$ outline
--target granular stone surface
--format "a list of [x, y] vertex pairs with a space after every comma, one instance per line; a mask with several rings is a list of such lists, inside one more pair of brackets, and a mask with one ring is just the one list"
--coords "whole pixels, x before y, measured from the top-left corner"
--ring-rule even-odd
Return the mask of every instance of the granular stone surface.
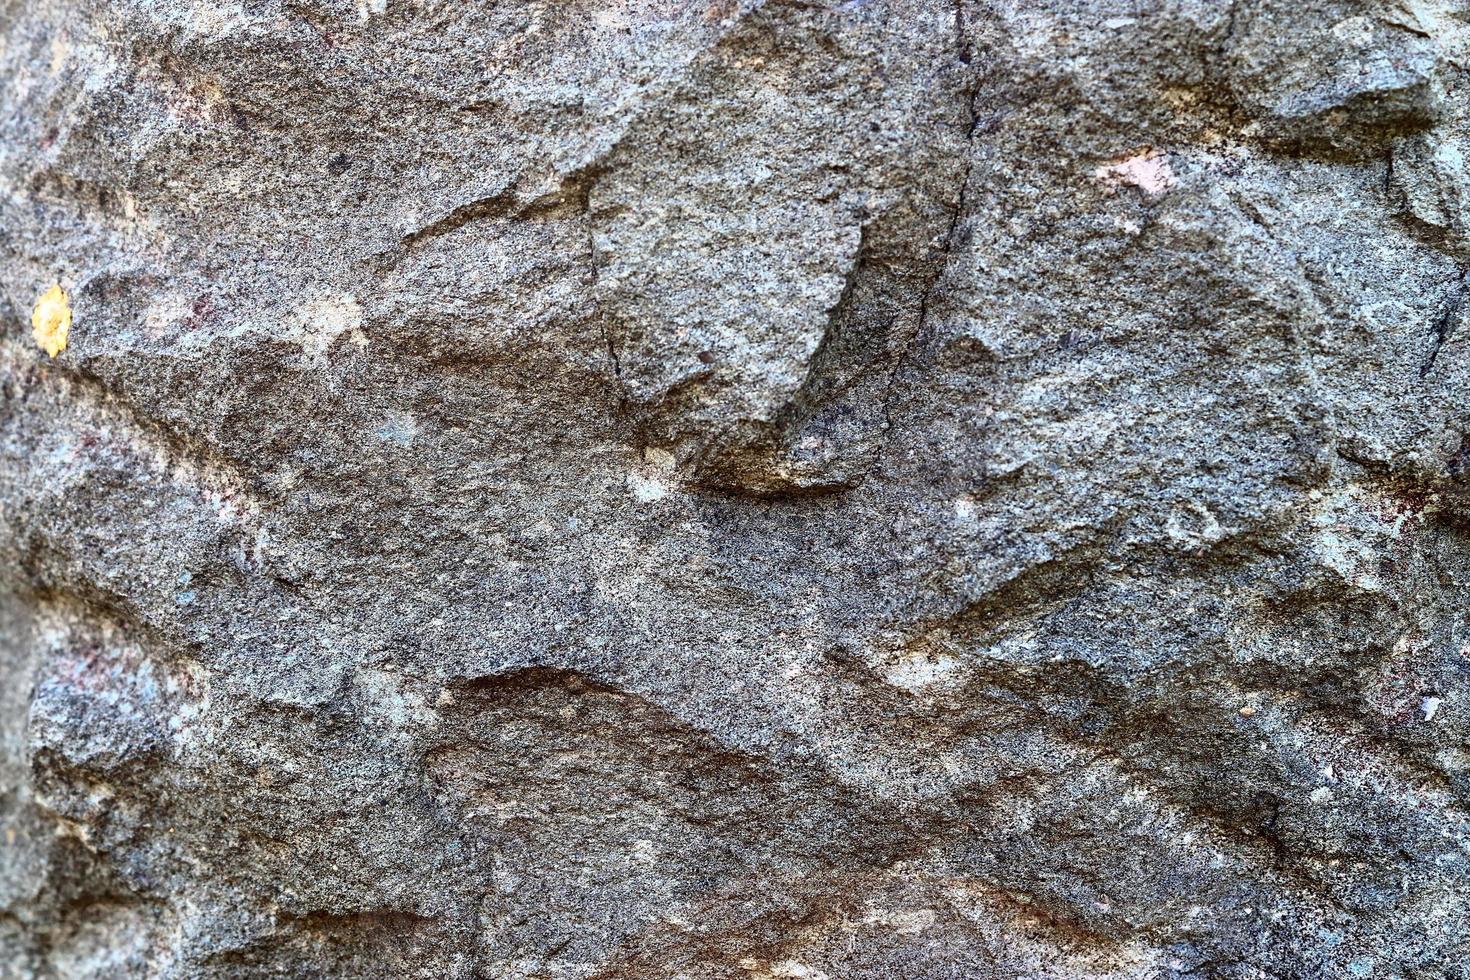
[[0, 0], [0, 979], [17, 980], [328, 978], [866, 980], [1465, 980], [1470, 956], [1470, 5], [1440, 0]]

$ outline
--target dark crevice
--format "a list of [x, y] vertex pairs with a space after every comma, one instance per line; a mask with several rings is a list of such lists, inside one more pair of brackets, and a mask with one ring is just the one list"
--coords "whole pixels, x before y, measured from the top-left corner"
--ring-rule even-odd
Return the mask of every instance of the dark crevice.
[[1429, 355], [1419, 371], [1420, 378], [1425, 378], [1432, 372], [1441, 350], [1446, 342], [1453, 336], [1465, 306], [1467, 282], [1463, 279], [1450, 289], [1430, 322], [1432, 345]]
[[473, 223], [488, 220], [519, 221], [542, 221], [567, 220], [586, 215], [591, 187], [600, 174], [598, 165], [588, 165], [566, 174], [554, 190], [527, 199], [514, 186], [458, 206], [442, 216], [403, 236], [397, 246], [379, 255], [389, 266], [394, 265], [429, 241], [451, 234]]
[[865, 221], [860, 228], [859, 244], [846, 274], [844, 284], [837, 301], [829, 311], [825, 328], [808, 365], [807, 373], [788, 406], [782, 413], [778, 424], [788, 435], [795, 432], [827, 402], [839, 395], [863, 373], [861, 369], [842, 379], [841, 365], [845, 359], [838, 350], [848, 338], [843, 335], [850, 333], [854, 296], [869, 262], [869, 224]]
[[941, 291], [945, 272], [965, 215], [969, 187], [974, 167], [974, 139], [983, 127], [978, 107], [980, 80], [963, 15], [964, 0], [955, 0], [954, 18], [960, 62], [968, 69], [969, 85], [965, 97], [968, 119], [965, 132], [964, 165], [956, 196], [956, 203], [936, 259], [933, 277], [921, 296], [916, 324], [913, 332], [898, 354], [897, 362], [888, 377], [881, 401], [885, 441], [878, 451], [880, 455], [892, 428], [892, 397], [896, 382], [907, 366], [913, 350], [926, 333], [934, 301]]

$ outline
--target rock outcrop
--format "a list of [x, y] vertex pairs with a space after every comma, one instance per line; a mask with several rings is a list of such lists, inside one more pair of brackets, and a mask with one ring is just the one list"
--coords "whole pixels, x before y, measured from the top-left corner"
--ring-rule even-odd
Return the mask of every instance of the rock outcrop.
[[1470, 963], [1470, 8], [1455, 0], [653, 0], [458, 3], [447, 0], [8, 0], [0, 20], [0, 978], [800, 978], [1464, 980]]

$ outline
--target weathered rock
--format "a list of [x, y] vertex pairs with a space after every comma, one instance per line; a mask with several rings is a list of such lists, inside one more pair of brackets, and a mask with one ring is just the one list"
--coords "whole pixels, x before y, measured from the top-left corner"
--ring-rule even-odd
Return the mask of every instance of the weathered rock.
[[1453, 1], [731, 0], [710, 4], [37, 0], [0, 6], [0, 979], [123, 977], [1466, 978], [1470, 954], [1470, 398], [1466, 7]]

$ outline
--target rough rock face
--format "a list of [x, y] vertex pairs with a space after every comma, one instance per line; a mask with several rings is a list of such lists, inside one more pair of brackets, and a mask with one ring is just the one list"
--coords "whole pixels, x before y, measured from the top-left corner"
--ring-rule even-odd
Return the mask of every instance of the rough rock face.
[[1454, 0], [233, 0], [0, 0], [0, 978], [1362, 978], [1470, 977], [1470, 7]]

